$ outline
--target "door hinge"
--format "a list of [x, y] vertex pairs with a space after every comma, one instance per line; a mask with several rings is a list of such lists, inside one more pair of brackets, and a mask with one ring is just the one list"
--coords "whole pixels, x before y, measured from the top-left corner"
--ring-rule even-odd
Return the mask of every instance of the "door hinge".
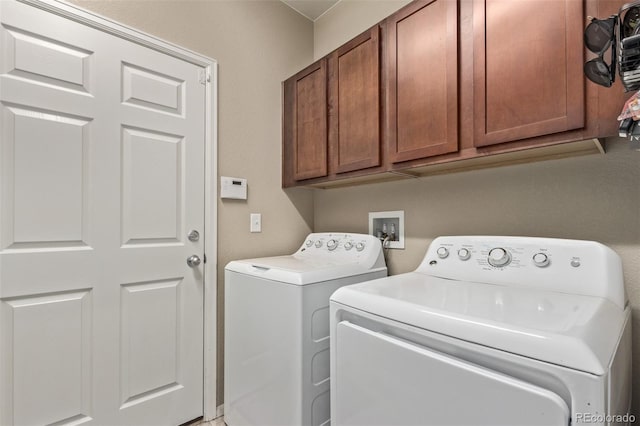
[[207, 263], [207, 257], [205, 252], [203, 255], [203, 262], [206, 263]]
[[200, 69], [199, 72], [199, 80], [200, 84], [206, 85], [206, 83], [210, 82], [210, 73], [205, 69]]

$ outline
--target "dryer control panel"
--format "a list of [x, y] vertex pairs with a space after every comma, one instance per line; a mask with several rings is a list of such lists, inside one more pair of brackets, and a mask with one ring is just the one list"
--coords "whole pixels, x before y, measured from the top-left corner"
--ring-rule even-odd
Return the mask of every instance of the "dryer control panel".
[[522, 287], [538, 288], [567, 293], [589, 295], [607, 298], [623, 308], [627, 302], [624, 290], [621, 261], [618, 255], [611, 249], [599, 243], [590, 241], [526, 237], [473, 236], [437, 237], [430, 246], [424, 259], [416, 271], [449, 279]]

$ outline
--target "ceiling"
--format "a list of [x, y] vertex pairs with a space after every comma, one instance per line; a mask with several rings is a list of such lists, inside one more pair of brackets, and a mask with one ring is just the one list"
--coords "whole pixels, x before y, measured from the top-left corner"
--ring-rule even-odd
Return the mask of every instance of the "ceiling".
[[314, 21], [339, 1], [340, 0], [281, 0], [281, 1], [312, 21]]

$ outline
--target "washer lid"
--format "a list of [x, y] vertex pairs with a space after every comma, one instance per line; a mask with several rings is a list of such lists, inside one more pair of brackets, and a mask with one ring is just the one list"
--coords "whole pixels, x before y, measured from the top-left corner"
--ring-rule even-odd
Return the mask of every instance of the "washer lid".
[[456, 338], [547, 362], [598, 375], [605, 374], [608, 368], [625, 321], [625, 312], [609, 300], [590, 296], [574, 295], [499, 285], [449, 280], [416, 272], [412, 272], [340, 288], [331, 297], [332, 301], [383, 317]]
[[298, 250], [291, 255], [241, 260], [231, 262], [226, 266], [226, 270], [286, 283], [300, 285], [309, 284], [376, 272], [386, 272], [386, 266], [380, 240], [370, 235], [345, 233], [313, 233], [308, 235]]
[[346, 261], [342, 258], [337, 257], [333, 259], [310, 257], [303, 257], [295, 255], [282, 256], [232, 261], [226, 266], [226, 270], [286, 283], [300, 285], [304, 285], [358, 275], [381, 271], [386, 271], [386, 267], [376, 267], [356, 261]]

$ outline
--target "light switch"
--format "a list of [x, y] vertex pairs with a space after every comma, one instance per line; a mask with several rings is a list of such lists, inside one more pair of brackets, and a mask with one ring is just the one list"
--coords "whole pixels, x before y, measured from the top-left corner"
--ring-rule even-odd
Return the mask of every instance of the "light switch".
[[253, 233], [260, 233], [261, 231], [261, 214], [259, 213], [251, 213], [250, 216], [250, 232]]

